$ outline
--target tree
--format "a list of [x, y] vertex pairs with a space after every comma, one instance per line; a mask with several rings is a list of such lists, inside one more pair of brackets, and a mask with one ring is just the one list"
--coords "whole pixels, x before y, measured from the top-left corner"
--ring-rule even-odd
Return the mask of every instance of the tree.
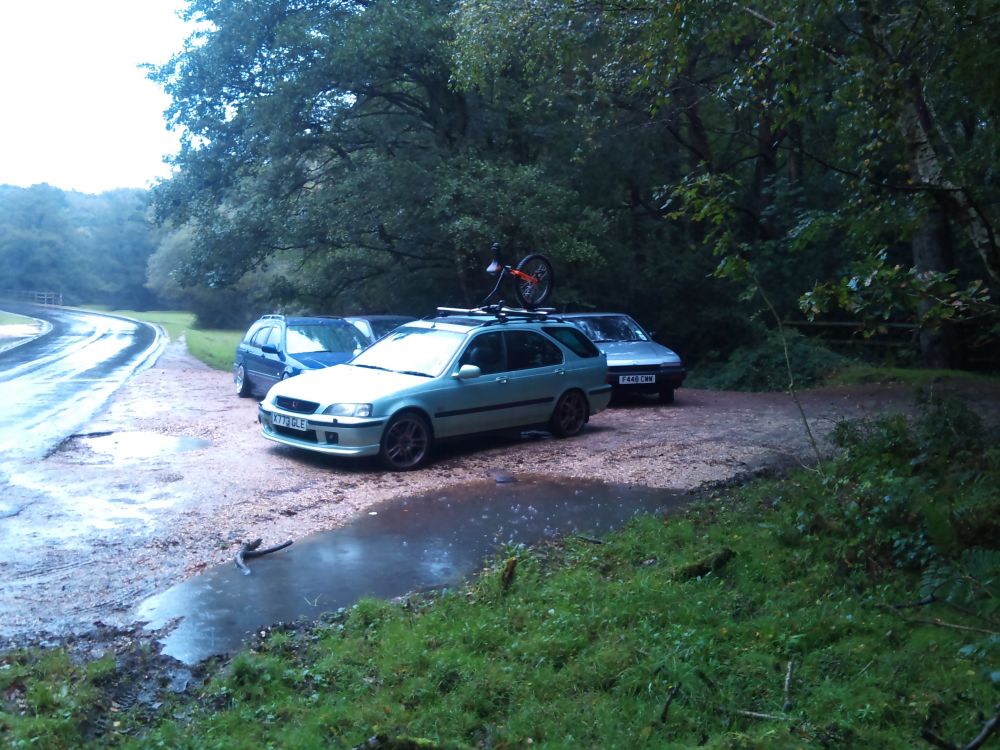
[[186, 131], [175, 178], [158, 186], [154, 194], [159, 219], [192, 228], [192, 249], [180, 274], [183, 282], [219, 287], [235, 283], [246, 273], [268, 269], [281, 274], [274, 302], [306, 304], [320, 311], [337, 312], [357, 306], [361, 299], [376, 307], [472, 302], [478, 292], [486, 251], [493, 239], [503, 240], [511, 255], [539, 246], [560, 260], [578, 259], [593, 254], [592, 237], [602, 218], [581, 209], [572, 184], [551, 179], [526, 160], [506, 128], [497, 126], [498, 114], [473, 93], [458, 92], [451, 86], [449, 2], [407, 0], [396, 3], [265, 2], [261, 3], [192, 2], [190, 12], [212, 26], [153, 76], [172, 95], [171, 120]]
[[[507, 75], [511, 64], [540, 78], [572, 80], [599, 90], [643, 93], [650, 99], [649, 123], [666, 120], [678, 146], [692, 157], [680, 174], [662, 173], [667, 218], [702, 226], [689, 235], [707, 242], [720, 259], [719, 273], [749, 280], [751, 288], [805, 291], [802, 282], [840, 272], [847, 285], [886, 252], [895, 254], [920, 233], [918, 277], [946, 265], [947, 248], [927, 240], [945, 235], [921, 230], [933, 210], [964, 231], [967, 244], [980, 258], [979, 274], [996, 277], [997, 251], [990, 206], [997, 204], [997, 180], [985, 166], [994, 163], [997, 149], [997, 94], [991, 54], [1000, 33], [1000, 19], [992, 2], [953, 3], [937, 0], [910, 3], [861, 0], [833, 5], [770, 1], [734, 4], [712, 0], [682, 4], [554, 0], [527, 5], [510, 0], [467, 1], [458, 10], [460, 78], [468, 85], [484, 86]], [[927, 327], [941, 320], [939, 300], [906, 294]], [[943, 301], [961, 306], [982, 293], [981, 284], [953, 289]], [[861, 294], [838, 295], [856, 313], [865, 303]], [[955, 277], [976, 272], [959, 251]], [[826, 309], [815, 293], [805, 299], [812, 310]], [[792, 310], [779, 293], [779, 313]], [[857, 262], [863, 265], [857, 273], [846, 273]]]
[[95, 195], [66, 192], [47, 185], [38, 185], [27, 189], [5, 186], [0, 189], [0, 261], [7, 270], [4, 287], [17, 290], [61, 292], [66, 303], [96, 303], [122, 307], [144, 309], [156, 301], [145, 287], [145, 265], [153, 246], [152, 227], [147, 218], [148, 194], [140, 190], [121, 190]]

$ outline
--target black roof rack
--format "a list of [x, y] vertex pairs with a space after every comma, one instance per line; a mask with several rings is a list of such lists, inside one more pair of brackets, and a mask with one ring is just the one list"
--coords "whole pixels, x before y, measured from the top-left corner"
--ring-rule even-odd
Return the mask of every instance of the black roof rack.
[[327, 319], [342, 319], [342, 316], [337, 315], [319, 314], [308, 314], [288, 315], [279, 313], [277, 314], [265, 314], [260, 316], [260, 319], [265, 319], [284, 320], [290, 318], [304, 318]]
[[500, 322], [505, 322], [512, 319], [534, 321], [543, 321], [553, 319], [549, 316], [555, 312], [555, 308], [538, 308], [530, 310], [521, 308], [514, 308], [501, 305], [488, 305], [475, 308], [460, 308], [438, 307], [437, 312], [443, 316], [465, 316], [473, 318], [480, 317], [488, 318]]

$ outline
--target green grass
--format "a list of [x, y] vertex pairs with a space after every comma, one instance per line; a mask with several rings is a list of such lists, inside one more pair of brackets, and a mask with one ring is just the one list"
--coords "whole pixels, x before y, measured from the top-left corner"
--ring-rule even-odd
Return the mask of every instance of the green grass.
[[[0, 730], [12, 746], [117, 746], [133, 748], [355, 747], [371, 736], [425, 739], [428, 747], [553, 748], [906, 748], [923, 746], [923, 730], [959, 747], [970, 741], [996, 711], [1000, 681], [1000, 556], [995, 518], [1000, 517], [1000, 448], [967, 411], [931, 405], [916, 427], [894, 418], [841, 430], [844, 454], [821, 472], [806, 470], [704, 498], [683, 515], [641, 518], [599, 544], [572, 537], [530, 549], [508, 548], [469, 586], [396, 604], [370, 599], [310, 627], [279, 627], [213, 670], [211, 678], [197, 695], [176, 697], [152, 717], [140, 712], [116, 714], [121, 728], [94, 735], [88, 713], [101, 711], [102, 674], [43, 652], [8, 656], [0, 673], [0, 696], [16, 696], [20, 712], [0, 713]], [[931, 605], [901, 608], [926, 596], [929, 579], [938, 598]], [[951, 523], [935, 531], [934, 518]]]
[[244, 335], [244, 331], [230, 330], [188, 330], [185, 337], [189, 352], [195, 357], [216, 369], [229, 371], [233, 368], [234, 356], [237, 345]]
[[960, 379], [975, 382], [996, 383], [1000, 380], [997, 376], [964, 371], [905, 368], [878, 367], [859, 364], [854, 364], [836, 371], [823, 382], [827, 385], [846, 386], [879, 383], [898, 383], [918, 387], [926, 387], [936, 381], [951, 379]]
[[27, 317], [11, 313], [0, 311], [0, 325], [20, 324], [24, 324], [32, 322], [32, 319]]

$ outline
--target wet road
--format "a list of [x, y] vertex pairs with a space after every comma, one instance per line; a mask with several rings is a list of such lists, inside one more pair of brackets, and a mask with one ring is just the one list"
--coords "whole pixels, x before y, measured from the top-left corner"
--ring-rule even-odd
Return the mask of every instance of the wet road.
[[118, 317], [63, 308], [0, 301], [0, 309], [45, 321], [50, 330], [36, 338], [0, 352], [0, 403], [4, 403], [4, 418], [0, 424], [0, 452], [3, 462], [32, 460], [43, 456], [90, 419], [130, 375], [153, 361], [163, 346], [163, 337], [155, 326]]

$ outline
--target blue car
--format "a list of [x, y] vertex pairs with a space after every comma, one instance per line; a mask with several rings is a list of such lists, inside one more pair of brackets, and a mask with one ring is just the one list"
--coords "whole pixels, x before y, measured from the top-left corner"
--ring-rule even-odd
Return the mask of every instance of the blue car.
[[559, 316], [576, 325], [608, 356], [608, 382], [613, 386], [615, 396], [636, 393], [656, 394], [662, 404], [674, 402], [675, 389], [680, 387], [686, 376], [686, 370], [679, 355], [669, 348], [654, 341], [651, 335], [630, 316], [622, 313], [570, 313]]
[[339, 456], [379, 456], [387, 469], [412, 470], [426, 463], [436, 441], [515, 428], [544, 427], [560, 438], [578, 435], [591, 416], [605, 409], [611, 396], [605, 355], [576, 327], [540, 313], [453, 311], [438, 317], [414, 321], [393, 330], [349, 362], [275, 384], [261, 402], [258, 415], [264, 437], [291, 447]]
[[263, 316], [250, 327], [236, 348], [233, 371], [236, 392], [238, 396], [263, 395], [276, 383], [306, 371], [325, 368], [350, 360], [368, 345], [368, 340], [355, 326], [339, 317], [315, 316], [290, 316], [270, 314]]

